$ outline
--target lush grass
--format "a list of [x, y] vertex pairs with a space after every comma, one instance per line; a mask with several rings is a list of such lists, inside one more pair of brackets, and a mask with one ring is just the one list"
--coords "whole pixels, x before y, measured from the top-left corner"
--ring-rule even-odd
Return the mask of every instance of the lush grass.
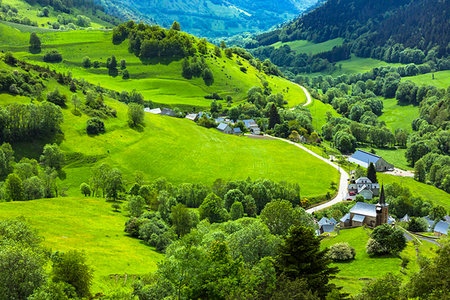
[[[95, 164], [106, 162], [122, 171], [126, 182], [131, 181], [135, 171], [139, 170], [145, 173], [150, 180], [165, 176], [172, 183], [199, 182], [210, 185], [218, 178], [225, 179], [267, 178], [272, 180], [300, 183], [302, 197], [314, 197], [326, 194], [332, 181], [338, 182], [338, 172], [332, 167], [294, 146], [277, 140], [260, 140], [250, 139], [244, 136], [234, 136], [223, 134], [215, 129], [206, 129], [189, 120], [173, 118], [145, 113], [145, 126], [139, 130], [131, 129], [127, 123], [127, 105], [106, 97], [105, 103], [115, 109], [118, 117], [105, 120], [106, 133], [95, 137], [88, 136], [85, 131], [88, 115], [77, 116], [72, 113], [73, 103], [67, 103], [68, 107], [64, 110], [63, 137], [59, 139], [60, 146], [68, 155], [68, 163], [65, 169], [66, 177], [60, 185], [67, 188], [69, 196], [80, 195], [79, 186], [82, 182], [89, 181], [90, 169]], [[31, 142], [12, 145], [19, 157], [25, 156], [38, 158], [41, 153], [44, 142]], [[2, 94], [0, 98], [3, 105], [13, 102], [29, 103], [30, 99]], [[45, 93], [58, 87], [63, 94], [70, 95], [68, 88], [59, 85], [52, 79], [47, 84]], [[84, 95], [79, 91], [78, 96], [84, 100]], [[293, 167], [294, 162], [300, 163]]]
[[[406, 149], [375, 149], [376, 153], [376, 155], [383, 157], [383, 159], [392, 164], [397, 168], [399, 168], [405, 170], [410, 170], [414, 169], [412, 167], [408, 165], [405, 155], [406, 151]], [[362, 148], [357, 148], [359, 149], [370, 152], [373, 148], [369, 147], [360, 147]]]
[[[144, 131], [131, 130], [126, 123], [126, 112], [125, 105], [118, 103], [108, 103], [118, 111], [118, 118], [106, 121], [107, 133], [94, 138], [86, 135], [84, 131], [86, 117], [76, 117], [67, 113], [64, 128], [65, 138], [61, 145], [64, 151], [83, 153], [85, 157], [107, 156], [102, 160], [120, 168], [127, 179], [131, 179], [133, 173], [137, 170], [143, 171], [151, 179], [165, 177], [173, 183], [200, 182], [211, 184], [218, 178], [226, 179], [266, 178], [278, 181], [299, 182], [302, 196], [312, 197], [325, 194], [329, 188], [331, 181], [338, 181], [338, 173], [333, 168], [294, 146], [275, 140], [255, 140], [244, 137], [225, 135], [214, 129], [203, 128], [188, 120], [146, 114]], [[70, 192], [78, 194], [78, 185], [89, 178], [89, 164], [74, 162], [65, 169], [70, 180]], [[292, 168], [292, 162], [301, 161], [301, 167]]]
[[333, 47], [342, 45], [344, 40], [341, 38], [337, 38], [335, 39], [320, 43], [315, 43], [305, 40], [301, 40], [286, 42], [284, 43], [280, 42], [270, 45], [276, 48], [278, 48], [284, 45], [288, 45], [291, 49], [297, 53], [304, 53], [313, 55], [319, 53], [323, 52], [330, 51]]
[[[381, 277], [386, 273], [390, 272], [401, 275], [403, 278], [407, 278], [399, 272], [402, 270], [401, 266], [402, 258], [395, 256], [371, 257], [366, 252], [366, 245], [369, 238], [368, 234], [370, 230], [365, 231], [362, 227], [357, 228], [341, 230], [338, 235], [332, 235], [322, 240], [321, 247], [328, 247], [336, 243], [345, 242], [349, 243], [356, 251], [356, 255], [355, 259], [349, 262], [333, 263], [333, 265], [338, 267], [340, 271], [337, 275], [337, 277], [333, 282], [339, 286], [343, 286], [343, 291], [354, 295], [360, 292], [362, 288], [369, 281], [360, 279], [373, 279]], [[410, 241], [400, 255], [408, 257], [410, 262], [404, 272], [409, 276], [418, 270], [418, 266], [415, 247]], [[427, 245], [423, 245], [424, 251], [430, 252], [428, 248], [433, 246]]]
[[379, 182], [386, 184], [395, 182], [405, 187], [409, 188], [411, 192], [414, 196], [421, 197], [425, 200], [429, 201], [437, 205], [443, 205], [448, 211], [450, 208], [450, 194], [446, 193], [446, 192], [431, 185], [429, 185], [416, 181], [412, 178], [395, 176], [384, 174], [378, 173], [378, 178]]
[[383, 103], [384, 107], [383, 110], [383, 114], [379, 118], [380, 120], [385, 122], [388, 128], [394, 131], [398, 128], [402, 128], [408, 131], [412, 131], [411, 125], [413, 120], [419, 116], [419, 107], [412, 105], [400, 105], [396, 99], [387, 99], [383, 98]]
[[[103, 291], [103, 285], [107, 283], [108, 276], [115, 274], [124, 275], [145, 274], [156, 270], [158, 262], [162, 260], [163, 255], [154, 251], [151, 247], [145, 245], [138, 240], [128, 237], [124, 231], [124, 224], [128, 218], [122, 213], [113, 212], [111, 205], [103, 199], [99, 199], [70, 197], [19, 202], [0, 203], [0, 219], [15, 218], [23, 215], [29, 222], [45, 239], [43, 244], [54, 251], [58, 250], [63, 251], [74, 249], [85, 252], [89, 263], [94, 269], [94, 292]], [[126, 203], [121, 203], [122, 209], [126, 207]]]
[[[37, 12], [43, 8], [38, 4], [32, 5], [25, 1], [21, 0], [3, 0], [1, 4], [7, 4], [18, 9], [18, 15], [20, 19], [26, 17], [32, 21], [37, 23], [39, 27], [32, 27], [36, 29], [39, 28], [49, 28], [48, 22], [52, 23], [57, 21], [58, 15], [68, 15], [64, 13], [59, 11], [55, 11], [54, 9], [50, 9], [48, 17], [38, 17]], [[98, 28], [111, 27], [111, 24], [102, 20], [96, 16], [82, 12], [76, 8], [71, 8], [72, 14], [74, 18], [78, 15], [83, 15], [88, 16], [91, 20], [91, 24], [90, 28]], [[96, 11], [100, 15], [104, 15], [104, 13], [100, 11]], [[33, 29], [27, 29], [24, 27], [25, 30], [35, 30]]]
[[307, 107], [310, 111], [313, 119], [313, 126], [317, 131], [321, 131], [321, 127], [328, 122], [326, 120], [327, 112], [331, 112], [333, 117], [337, 117], [341, 115], [335, 111], [333, 107], [329, 104], [324, 103], [319, 100], [313, 98], [312, 103], [307, 106]]
[[[128, 40], [119, 45], [112, 45], [112, 32], [102, 31], [87, 31], [55, 32], [43, 33], [39, 35], [43, 44], [43, 53], [32, 55], [28, 51], [29, 34], [25, 33], [20, 34], [14, 29], [6, 27], [0, 27], [7, 37], [17, 35], [21, 38], [14, 45], [10, 44], [9, 38], [0, 37], [0, 49], [15, 51], [18, 57], [36, 64], [49, 65], [57, 71], [66, 73], [71, 72], [74, 78], [83, 79], [95, 84], [120, 92], [124, 90], [131, 92], [134, 88], [141, 93], [146, 100], [174, 106], [179, 105], [189, 105], [197, 107], [209, 107], [211, 101], [203, 97], [214, 92], [224, 96], [232, 96], [234, 103], [245, 100], [247, 90], [254, 86], [262, 86], [263, 81], [267, 81], [273, 93], [282, 93], [291, 107], [305, 102], [305, 96], [301, 88], [285, 79], [267, 75], [251, 66], [247, 61], [235, 57], [227, 59], [222, 51], [222, 58], [217, 58], [212, 55], [205, 56], [206, 62], [213, 72], [214, 76], [214, 83], [210, 86], [206, 86], [201, 78], [187, 80], [181, 76], [181, 65], [182, 59], [155, 59], [143, 62], [133, 54], [128, 53]], [[105, 67], [84, 69], [81, 65], [83, 57], [89, 56], [92, 62], [96, 60], [104, 64], [110, 55], [115, 55], [118, 61], [125, 58], [131, 79], [123, 80], [120, 74], [116, 78], [108, 76], [108, 71]], [[47, 51], [55, 49], [61, 51], [64, 61], [58, 64], [47, 64], [42, 61], [43, 54]], [[242, 72], [237, 60], [240, 60], [243, 67], [247, 68], [247, 73]], [[213, 52], [212, 44], [208, 51]]]
[[403, 82], [405, 80], [410, 80], [418, 85], [433, 85], [439, 88], [447, 89], [450, 85], [450, 70], [445, 70], [447, 71], [439, 71], [434, 73], [434, 79], [432, 79], [432, 73], [417, 75], [418, 76], [406, 77], [402, 78]]

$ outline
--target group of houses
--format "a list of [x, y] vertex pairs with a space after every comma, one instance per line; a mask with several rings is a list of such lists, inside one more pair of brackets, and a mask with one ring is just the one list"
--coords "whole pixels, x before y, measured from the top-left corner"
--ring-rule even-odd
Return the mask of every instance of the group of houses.
[[229, 134], [235, 134], [240, 135], [243, 133], [240, 127], [235, 127], [233, 128], [232, 126], [239, 122], [243, 123], [248, 132], [255, 135], [260, 135], [261, 131], [255, 120], [251, 119], [241, 120], [239, 120], [235, 123], [231, 121], [233, 120], [221, 118], [217, 118], [216, 117], [215, 122], [219, 124], [217, 127], [218, 130], [224, 133]]
[[[248, 132], [255, 135], [258, 135], [262, 132], [254, 119], [237, 120], [235, 123], [231, 119], [219, 117], [213, 120], [219, 125], [215, 128], [223, 133], [230, 134], [241, 135], [243, 133], [240, 127], [233, 126], [239, 122], [243, 123]], [[151, 109], [147, 107], [144, 108], [144, 112], [155, 114], [168, 116], [172, 117], [176, 117], [177, 115], [175, 111], [171, 109], [165, 108], [157, 108]], [[197, 113], [191, 113], [186, 115], [185, 118], [192, 121], [196, 122], [204, 115], [209, 118], [211, 117], [208, 114], [203, 112]]]
[[[448, 215], [444, 217], [444, 220], [435, 221], [428, 216], [423, 217], [426, 221], [428, 225], [428, 232], [432, 232], [437, 236], [447, 236], [450, 228], [450, 215], [449, 217]], [[407, 214], [402, 218], [401, 217], [400, 221], [408, 223], [409, 223], [411, 219]]]

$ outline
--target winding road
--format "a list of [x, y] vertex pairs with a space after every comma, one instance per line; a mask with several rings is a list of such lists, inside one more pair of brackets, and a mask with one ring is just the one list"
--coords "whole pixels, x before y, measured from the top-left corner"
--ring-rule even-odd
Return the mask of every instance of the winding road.
[[[324, 158], [303, 146], [294, 142], [284, 139], [276, 137], [271, 137], [280, 140], [298, 147], [328, 164], [336, 169], [340, 172], [340, 179], [338, 193], [334, 198], [329, 201], [319, 205], [311, 208], [307, 210], [308, 213], [312, 213], [326, 208], [338, 203], [346, 197], [347, 193], [347, 189], [349, 178], [349, 174], [343, 170], [340, 166], [335, 164], [331, 160]], [[298, 84], [297, 84], [304, 92], [308, 101], [302, 106], [306, 106], [311, 104], [312, 100], [311, 96], [306, 88]]]

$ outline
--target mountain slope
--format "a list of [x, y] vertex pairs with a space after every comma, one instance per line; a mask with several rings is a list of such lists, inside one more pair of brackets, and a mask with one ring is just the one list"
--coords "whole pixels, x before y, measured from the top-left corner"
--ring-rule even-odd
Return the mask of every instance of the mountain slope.
[[279, 41], [307, 40], [317, 42], [322, 42], [339, 37], [347, 39], [351, 44], [354, 51], [361, 56], [376, 56], [373, 52], [376, 47], [384, 47], [401, 44], [400, 48], [417, 48], [426, 53], [433, 48], [437, 47], [437, 53], [439, 57], [447, 55], [449, 50], [447, 46], [450, 41], [449, 30], [450, 32], [449, 5], [449, 0], [436, 1], [432, 0], [390, 0], [376, 1], [354, 0], [331, 0], [304, 16], [300, 17], [278, 30], [257, 36], [260, 45], [269, 45]]
[[128, 1], [120, 0], [101, 0], [102, 5], [111, 13], [122, 17], [156, 23], [167, 28], [175, 20], [181, 23], [183, 29], [190, 33], [200, 36], [206, 36], [210, 37], [221, 36], [227, 36], [248, 31], [255, 32], [268, 29], [273, 26], [291, 19], [306, 9], [315, 4], [318, 0], [283, 0], [279, 1], [261, 0], [252, 1], [234, 0], [193, 0], [183, 1], [179, 0], [175, 1], [137, 0]]

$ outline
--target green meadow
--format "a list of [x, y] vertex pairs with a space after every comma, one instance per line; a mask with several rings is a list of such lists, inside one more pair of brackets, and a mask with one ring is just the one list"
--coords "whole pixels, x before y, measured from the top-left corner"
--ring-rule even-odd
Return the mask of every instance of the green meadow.
[[313, 118], [313, 126], [316, 130], [320, 132], [323, 125], [327, 123], [326, 117], [328, 111], [331, 112], [333, 117], [338, 117], [341, 115], [335, 111], [333, 107], [329, 104], [326, 104], [319, 100], [313, 98], [312, 103], [307, 106], [306, 107], [310, 110], [312, 118]]
[[331, 40], [320, 43], [315, 43], [305, 40], [299, 40], [282, 43], [283, 42], [278, 42], [270, 45], [277, 49], [282, 46], [287, 45], [296, 53], [304, 53], [314, 55], [323, 52], [330, 51], [333, 47], [342, 45], [344, 41], [342, 38], [337, 38]]
[[450, 210], [450, 194], [449, 194], [442, 190], [430, 185], [416, 181], [413, 178], [396, 176], [379, 173], [377, 175], [379, 182], [386, 184], [393, 183], [397, 183], [404, 187], [408, 188], [415, 197], [421, 197], [425, 200], [429, 201], [437, 205], [441, 205], [447, 209], [445, 210]]
[[[155, 271], [157, 267], [157, 263], [163, 259], [163, 255], [157, 252], [137, 239], [130, 238], [124, 231], [124, 224], [128, 219], [123, 212], [112, 212], [111, 203], [107, 203], [104, 199], [100, 199], [77, 197], [68, 197], [18, 202], [6, 202], [0, 203], [0, 219], [6, 219], [24, 216], [31, 226], [37, 230], [40, 235], [44, 237], [43, 245], [54, 251], [67, 251], [73, 249], [85, 252], [89, 264], [94, 270], [94, 292], [105, 291], [104, 286], [109, 284], [109, 275], [125, 275], [145, 274]], [[121, 206], [123, 211], [126, 204], [122, 202]]]
[[450, 70], [445, 70], [447, 71], [442, 71], [434, 72], [434, 79], [432, 78], [433, 74], [431, 73], [423, 74], [415, 76], [407, 77], [402, 78], [402, 81], [406, 80], [410, 80], [418, 85], [431, 85], [435, 86], [439, 88], [447, 89], [450, 85]]
[[[0, 37], [0, 49], [14, 51], [19, 58], [35, 64], [48, 65], [59, 72], [71, 73], [74, 78], [83, 79], [94, 84], [120, 92], [124, 90], [130, 92], [135, 89], [141, 93], [145, 99], [153, 102], [171, 106], [186, 105], [197, 107], [209, 107], [211, 101], [203, 97], [215, 92], [224, 97], [231, 96], [234, 102], [240, 102], [244, 100], [249, 89], [254, 86], [262, 86], [266, 80], [273, 93], [282, 93], [291, 107], [305, 102], [305, 95], [300, 87], [283, 78], [267, 75], [250, 65], [248, 61], [235, 56], [229, 60], [222, 50], [222, 57], [218, 58], [211, 54], [204, 57], [214, 76], [214, 83], [210, 86], [206, 86], [201, 78], [186, 79], [181, 76], [181, 65], [182, 59], [155, 59], [147, 61], [142, 61], [133, 54], [128, 53], [128, 40], [119, 45], [112, 45], [112, 33], [108, 31], [94, 31], [47, 32], [39, 34], [43, 45], [43, 51], [39, 54], [29, 54], [28, 48], [29, 33], [21, 32], [5, 25], [0, 25], [0, 30], [6, 34]], [[119, 60], [126, 59], [127, 67], [131, 79], [123, 80], [120, 74], [116, 77], [108, 76], [108, 70], [104, 66], [112, 54]], [[62, 53], [63, 61], [57, 64], [48, 64], [43, 62], [43, 55], [50, 50], [57, 50]], [[83, 68], [81, 64], [84, 56], [90, 57], [91, 61], [100, 61], [103, 66], [99, 68]], [[17, 36], [16, 42], [11, 46], [9, 41], [11, 36]], [[240, 67], [246, 67], [247, 73], [241, 72]], [[210, 54], [213, 50], [212, 45], [209, 45]]]
[[411, 125], [413, 120], [419, 116], [419, 106], [399, 104], [396, 99], [388, 99], [382, 98], [384, 107], [382, 115], [379, 118], [380, 121], [384, 121], [389, 129], [394, 132], [397, 128], [402, 128], [410, 132], [412, 131]]
[[355, 249], [356, 255], [354, 260], [347, 262], [333, 263], [333, 266], [339, 267], [339, 272], [333, 282], [337, 285], [343, 287], [343, 291], [353, 295], [358, 294], [368, 281], [369, 279], [373, 279], [381, 277], [386, 273], [391, 272], [395, 274], [401, 275], [404, 279], [410, 276], [419, 270], [417, 255], [421, 255], [430, 256], [435, 246], [430, 243], [426, 243], [418, 247], [417, 254], [413, 242], [408, 242], [407, 246], [400, 254], [401, 257], [407, 257], [410, 261], [405, 269], [401, 268], [402, 259], [397, 256], [370, 257], [366, 252], [366, 245], [369, 238], [370, 229], [359, 228], [340, 230], [339, 232], [323, 239], [321, 243], [322, 247], [329, 247], [335, 243], [346, 242]]

